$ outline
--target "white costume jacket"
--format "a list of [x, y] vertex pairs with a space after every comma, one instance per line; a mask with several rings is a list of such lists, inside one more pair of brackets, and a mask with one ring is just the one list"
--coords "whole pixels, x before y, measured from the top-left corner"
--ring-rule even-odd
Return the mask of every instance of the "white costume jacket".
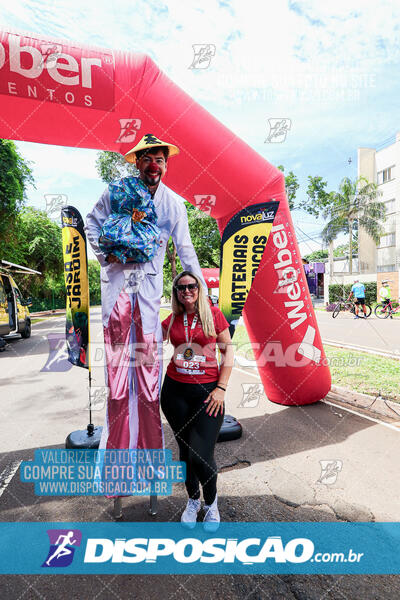
[[89, 241], [101, 265], [101, 285], [103, 325], [107, 326], [112, 309], [131, 272], [136, 270], [142, 272], [137, 276], [138, 285], [138, 294], [144, 334], [157, 332], [159, 322], [159, 311], [163, 287], [163, 266], [167, 241], [171, 235], [184, 269], [194, 272], [201, 280], [206, 288], [199, 264], [190, 236], [186, 210], [181, 198], [161, 182], [160, 183], [153, 198], [158, 220], [158, 225], [161, 230], [160, 248], [152, 262], [140, 264], [130, 263], [123, 264], [117, 263], [107, 263], [98, 246], [98, 240], [103, 223], [111, 211], [108, 187], [87, 217], [85, 230]]

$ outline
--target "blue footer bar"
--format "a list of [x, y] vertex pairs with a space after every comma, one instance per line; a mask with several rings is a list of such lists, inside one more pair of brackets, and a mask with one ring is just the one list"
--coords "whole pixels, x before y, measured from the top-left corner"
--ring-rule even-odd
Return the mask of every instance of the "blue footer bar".
[[21, 522], [17, 523], [0, 523], [0, 574], [129, 574], [289, 574], [400, 574], [400, 523], [319, 523], [297, 522], [221, 523], [217, 531], [204, 531], [203, 524], [199, 523], [191, 530], [186, 529], [179, 523], [100, 523], [96, 522], [56, 523]]

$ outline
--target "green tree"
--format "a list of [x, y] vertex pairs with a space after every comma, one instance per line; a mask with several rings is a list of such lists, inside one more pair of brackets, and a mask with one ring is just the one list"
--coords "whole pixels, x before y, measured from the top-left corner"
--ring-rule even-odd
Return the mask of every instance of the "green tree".
[[202, 267], [219, 267], [220, 261], [220, 253], [221, 239], [216, 221], [214, 218], [206, 214], [188, 202], [185, 202], [188, 218], [189, 229], [193, 245], [200, 263]]
[[310, 262], [318, 262], [324, 259], [328, 258], [328, 250], [324, 249], [320, 249], [322, 250], [316, 250], [305, 256], [304, 255], [304, 259], [309, 261]]
[[24, 207], [17, 218], [14, 233], [14, 244], [8, 255], [10, 261], [32, 268], [41, 272], [41, 276], [31, 275], [21, 276], [18, 280], [24, 295], [31, 295], [37, 298], [63, 297], [65, 292], [63, 273], [63, 261], [61, 227], [49, 218], [45, 211], [39, 210], [33, 207]]
[[[311, 215], [316, 217], [320, 216], [323, 212], [331, 203], [331, 192], [326, 192], [327, 182], [319, 176], [308, 176], [308, 185], [305, 199], [302, 197], [300, 201], [296, 203], [297, 195], [300, 185], [297, 177], [291, 170], [285, 177], [285, 189], [288, 200], [290, 210], [296, 210], [300, 209], [304, 210]], [[277, 168], [284, 173], [284, 167], [280, 164]]]
[[328, 220], [322, 232], [323, 243], [331, 244], [341, 232], [349, 235], [349, 240], [349, 273], [352, 274], [352, 261], [354, 234], [361, 226], [377, 244], [382, 233], [382, 227], [386, 209], [382, 202], [376, 200], [380, 195], [377, 184], [369, 182], [364, 176], [353, 181], [347, 177], [342, 179], [338, 192], [330, 192], [330, 202], [323, 211], [323, 217]]
[[[300, 185], [297, 178], [291, 170], [286, 176], [285, 174], [285, 188], [290, 210], [293, 210], [295, 207], [295, 201], [297, 192]], [[280, 165], [276, 167], [284, 173], [284, 166]]]
[[18, 222], [18, 243], [26, 261], [30, 262], [31, 267], [42, 272], [51, 275], [57, 275], [63, 272], [63, 261], [61, 227], [57, 223], [50, 219], [46, 212], [32, 207], [25, 207], [21, 213]]
[[88, 273], [90, 293], [90, 302], [91, 306], [97, 305], [101, 304], [101, 292], [100, 269], [100, 265], [97, 259], [89, 259], [88, 262]]
[[[166, 257], [163, 267], [163, 296], [169, 299], [171, 296], [172, 286], [172, 282], [175, 276], [177, 272], [179, 272], [183, 270], [179, 257], [175, 255], [175, 262], [172, 262]], [[169, 239], [170, 248], [173, 247], [172, 240], [173, 239]], [[175, 269], [175, 275], [173, 273], [173, 265]]]
[[[338, 246], [333, 250], [333, 256], [336, 257], [346, 257], [348, 256], [349, 248], [348, 244], [342, 244]], [[352, 246], [353, 254], [356, 254], [358, 250], [358, 237], [357, 232], [353, 235], [353, 239]]]
[[325, 212], [332, 203], [334, 192], [326, 192], [327, 182], [319, 176], [308, 176], [307, 196], [302, 208], [307, 212], [313, 216], [318, 217]]
[[[209, 216], [189, 203], [185, 201], [185, 205], [187, 212], [189, 229], [193, 245], [200, 263], [201, 267], [219, 267], [221, 239], [215, 219]], [[166, 250], [166, 259], [164, 263], [163, 274], [163, 295], [169, 298], [171, 294], [172, 282], [178, 272], [182, 270], [182, 266], [177, 254], [175, 245], [170, 237]]]
[[109, 183], [115, 179], [130, 176], [138, 176], [139, 173], [134, 164], [127, 163], [122, 155], [118, 153], [107, 151], [102, 151], [98, 153], [96, 161], [96, 167], [100, 177], [104, 182]]
[[0, 257], [10, 260], [7, 253], [14, 247], [15, 232], [18, 215], [24, 205], [26, 197], [26, 191], [29, 184], [34, 185], [34, 182], [31, 170], [27, 163], [18, 152], [14, 142], [7, 140], [0, 139], [0, 163], [1, 167], [0, 172]]

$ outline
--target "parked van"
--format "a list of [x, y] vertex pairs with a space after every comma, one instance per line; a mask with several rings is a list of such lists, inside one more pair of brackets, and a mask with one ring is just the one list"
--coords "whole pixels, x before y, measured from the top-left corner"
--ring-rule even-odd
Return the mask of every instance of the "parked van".
[[29, 338], [31, 334], [31, 321], [28, 308], [32, 303], [31, 298], [24, 300], [11, 274], [22, 273], [40, 274], [41, 273], [0, 259], [0, 336], [12, 334], [19, 334], [24, 338]]

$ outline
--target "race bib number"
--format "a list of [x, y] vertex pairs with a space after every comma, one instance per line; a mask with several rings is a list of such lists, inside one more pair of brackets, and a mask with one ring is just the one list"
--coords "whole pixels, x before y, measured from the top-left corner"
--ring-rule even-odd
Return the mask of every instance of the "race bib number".
[[197, 353], [190, 347], [190, 358], [188, 358], [189, 353], [187, 347], [185, 350], [180, 348], [181, 351], [177, 351], [174, 360], [177, 372], [190, 375], [201, 375], [205, 374], [205, 369], [200, 367], [202, 367], [206, 361], [206, 355], [200, 354], [199, 349], [201, 352], [201, 347], [196, 347]]
[[191, 375], [203, 375], [205, 374], [205, 370], [193, 369], [176, 367], [176, 371], [179, 373]]

